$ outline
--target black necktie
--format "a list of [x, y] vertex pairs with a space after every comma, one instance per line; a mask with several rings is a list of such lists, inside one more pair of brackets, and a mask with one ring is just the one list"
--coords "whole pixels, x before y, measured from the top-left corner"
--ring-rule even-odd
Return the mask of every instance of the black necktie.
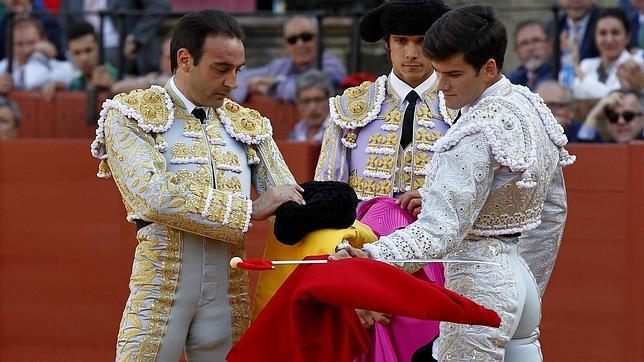
[[403, 122], [403, 126], [401, 138], [400, 143], [403, 149], [412, 141], [413, 131], [413, 125], [415, 109], [416, 102], [420, 96], [413, 90], [408, 93], [405, 99], [408, 103], [404, 115]]
[[194, 108], [192, 112], [193, 115], [202, 123], [203, 123], [206, 117], [206, 113], [204, 109], [202, 108]]
[[452, 123], [455, 124], [461, 116], [462, 114], [460, 109], [459, 108], [457, 115], [454, 119]]

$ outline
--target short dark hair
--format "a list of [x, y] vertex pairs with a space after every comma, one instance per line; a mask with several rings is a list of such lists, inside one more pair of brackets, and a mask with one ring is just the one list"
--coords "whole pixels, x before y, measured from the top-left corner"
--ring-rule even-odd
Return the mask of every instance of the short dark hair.
[[607, 8], [603, 9], [597, 19], [597, 23], [601, 19], [610, 17], [615, 18], [622, 23], [626, 33], [630, 35], [630, 24], [626, 14], [622, 9], [616, 7]]
[[179, 49], [186, 48], [193, 58], [197, 66], [203, 54], [203, 45], [207, 37], [214, 36], [224, 35], [244, 41], [244, 34], [242, 29], [238, 22], [229, 14], [220, 10], [202, 10], [202, 11], [191, 13], [186, 15], [181, 18], [173, 30], [171, 44], [171, 70], [173, 74], [178, 66], [176, 55]]
[[81, 21], [71, 24], [67, 30], [66, 37], [68, 42], [78, 39], [87, 35], [92, 35], [96, 41], [98, 39], [94, 28], [89, 22]]
[[461, 7], [448, 12], [433, 24], [425, 36], [423, 43], [423, 51], [430, 60], [442, 61], [463, 52], [465, 62], [471, 65], [478, 70], [491, 58], [496, 61], [498, 72], [502, 69], [507, 41], [507, 35], [506, 30], [502, 23], [495, 18], [492, 7], [484, 5], [472, 5]]
[[514, 35], [513, 33], [515, 41], [516, 44], [516, 39], [519, 32], [525, 28], [527, 27], [534, 26], [538, 26], [546, 36], [546, 39], [550, 39], [550, 35], [546, 27], [541, 21], [534, 19], [528, 19], [523, 21], [522, 21], [515, 26]]

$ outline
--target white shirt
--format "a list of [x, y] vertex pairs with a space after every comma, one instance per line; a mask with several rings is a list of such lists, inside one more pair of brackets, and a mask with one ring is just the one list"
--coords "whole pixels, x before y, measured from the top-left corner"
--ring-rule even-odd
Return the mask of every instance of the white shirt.
[[[192, 111], [196, 108], [198, 108], [194, 103], [189, 100], [185, 96], [179, 89], [176, 85], [174, 81], [174, 76], [172, 76], [169, 80], [170, 85], [172, 89], [179, 98], [183, 103], [188, 113], [192, 113]], [[209, 117], [210, 111], [210, 107], [198, 107], [204, 109], [206, 113], [206, 119], [210, 118]]]
[[413, 88], [400, 79], [395, 74], [392, 70], [389, 76], [391, 83], [393, 89], [399, 97], [403, 100], [400, 105], [400, 110], [402, 111], [406, 109], [408, 103], [405, 99], [408, 93], [412, 90], [416, 91], [422, 102], [422, 94], [429, 90], [431, 86], [435, 83], [437, 77], [435, 72], [432, 73], [430, 77], [429, 77], [420, 84], [417, 87]]
[[480, 97], [475, 100], [471, 103], [462, 107], [461, 111], [463, 115], [470, 109], [484, 98], [492, 95], [509, 83], [510, 83], [508, 79], [502, 74], [501, 77], [498, 81], [494, 83], [484, 90]]
[[[67, 85], [74, 79], [77, 74], [70, 62], [63, 62], [56, 60], [49, 60], [42, 53], [34, 52], [29, 58], [26, 63], [20, 66], [15, 59], [13, 63], [12, 79], [14, 84], [14, 88], [18, 90], [32, 90], [37, 89], [53, 81], [57, 81]], [[0, 63], [0, 74], [6, 74], [8, 65], [7, 59], [3, 59]]]
[[599, 81], [598, 69], [601, 65], [601, 58], [597, 57], [584, 59], [579, 63], [579, 69], [584, 75], [583, 79], [575, 76], [572, 87], [573, 92], [575, 99], [592, 99], [601, 98], [606, 96], [612, 91], [623, 87], [617, 77], [617, 69], [619, 65], [628, 60], [631, 59], [640, 65], [640, 67], [644, 66], [644, 62], [640, 53], [634, 55], [624, 50], [613, 64], [607, 70], [608, 76], [605, 83]]
[[[104, 19], [103, 34], [103, 46], [106, 48], [114, 48], [118, 46], [119, 38], [119, 34], [110, 17], [106, 16]], [[96, 12], [107, 9], [107, 0], [83, 0], [83, 9], [86, 11]], [[85, 15], [85, 20], [92, 24], [96, 32], [99, 33], [100, 21], [99, 14], [93, 15]]]

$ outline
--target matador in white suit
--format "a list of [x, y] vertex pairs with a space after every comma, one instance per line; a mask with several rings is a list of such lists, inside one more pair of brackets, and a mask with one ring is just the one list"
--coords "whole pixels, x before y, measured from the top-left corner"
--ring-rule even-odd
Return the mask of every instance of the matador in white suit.
[[[567, 210], [562, 167], [574, 163], [574, 158], [563, 148], [568, 141], [552, 114], [540, 98], [524, 87], [512, 85], [500, 72], [507, 42], [506, 30], [488, 6], [467, 6], [448, 12], [431, 27], [424, 39], [423, 50], [431, 60], [437, 74], [442, 106], [460, 110], [458, 118], [443, 138], [434, 144], [434, 157], [428, 165], [426, 184], [421, 190], [422, 210], [416, 222], [359, 250], [349, 248], [331, 257], [364, 256], [379, 260], [433, 258], [466, 259], [492, 262], [496, 264], [445, 263], [445, 287], [496, 311], [503, 321], [499, 328], [442, 323], [434, 357], [441, 361], [512, 361], [529, 362], [542, 360], [538, 336], [541, 308], [540, 298], [554, 265]], [[412, 271], [415, 267], [403, 264]]]
[[[126, 304], [117, 339], [116, 356], [117, 361], [178, 361], [184, 350], [188, 361], [222, 361], [234, 342], [243, 334], [249, 322], [248, 280], [245, 271], [228, 269], [231, 256], [245, 256], [245, 234], [252, 220], [266, 219], [285, 201], [303, 202], [301, 195], [272, 138], [270, 122], [256, 111], [243, 107], [225, 98], [236, 85], [237, 73], [245, 61], [242, 29], [233, 17], [219, 10], [205, 10], [184, 16], [175, 27], [171, 43], [173, 76], [166, 85], [119, 95], [105, 102], [92, 148], [92, 154], [101, 160], [98, 176], [113, 177], [121, 193], [129, 220], [137, 223], [137, 245], [130, 281], [130, 295]], [[260, 196], [252, 202], [250, 190], [252, 184]]]

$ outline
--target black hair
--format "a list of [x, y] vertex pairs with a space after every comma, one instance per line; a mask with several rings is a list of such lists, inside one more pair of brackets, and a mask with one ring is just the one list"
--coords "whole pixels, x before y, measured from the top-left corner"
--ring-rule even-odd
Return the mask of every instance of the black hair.
[[630, 24], [626, 14], [622, 9], [614, 7], [608, 8], [603, 9], [597, 19], [597, 23], [601, 19], [610, 17], [615, 18], [621, 22], [627, 34], [630, 34], [631, 29], [630, 28]]
[[87, 35], [92, 35], [96, 40], [98, 39], [95, 31], [92, 25], [85, 21], [82, 21], [71, 24], [67, 30], [66, 37], [68, 43], [73, 40], [78, 39]]
[[463, 52], [465, 62], [471, 65], [478, 71], [491, 58], [496, 61], [498, 72], [502, 69], [507, 41], [507, 35], [506, 30], [502, 23], [495, 18], [492, 7], [484, 5], [472, 5], [461, 7], [448, 12], [433, 24], [425, 36], [423, 43], [423, 51], [430, 60], [442, 61]]
[[194, 60], [194, 64], [197, 66], [203, 54], [203, 46], [207, 37], [213, 36], [224, 35], [244, 41], [244, 34], [242, 29], [234, 17], [227, 13], [220, 10], [202, 10], [202, 11], [191, 13], [184, 16], [178, 22], [173, 31], [171, 43], [171, 69], [173, 74], [178, 66], [176, 55], [179, 49], [186, 48]]

